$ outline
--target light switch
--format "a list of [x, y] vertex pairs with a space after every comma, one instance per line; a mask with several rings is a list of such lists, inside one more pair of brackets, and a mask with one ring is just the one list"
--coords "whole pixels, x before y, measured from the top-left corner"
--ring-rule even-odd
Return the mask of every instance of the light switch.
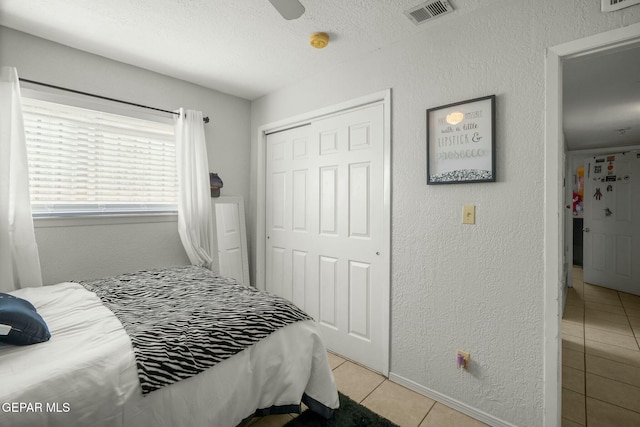
[[463, 210], [462, 215], [463, 213], [462, 223], [465, 224], [475, 224], [475, 205], [463, 205]]

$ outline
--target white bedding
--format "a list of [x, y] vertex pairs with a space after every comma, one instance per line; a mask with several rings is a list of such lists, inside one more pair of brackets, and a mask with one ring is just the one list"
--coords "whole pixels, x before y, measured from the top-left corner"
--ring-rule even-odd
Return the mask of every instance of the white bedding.
[[140, 387], [130, 340], [115, 315], [103, 305], [97, 296], [76, 283], [63, 283], [57, 285], [16, 290], [12, 294], [30, 301], [48, 324], [52, 337], [48, 342], [23, 347], [0, 344], [0, 425], [4, 427], [15, 426], [129, 426], [133, 427], [156, 426], [235, 426], [259, 409], [299, 404], [303, 393], [330, 408], [338, 408], [337, 390], [328, 362], [325, 348], [313, 321], [296, 322], [277, 331], [255, 345], [199, 374], [143, 396]]

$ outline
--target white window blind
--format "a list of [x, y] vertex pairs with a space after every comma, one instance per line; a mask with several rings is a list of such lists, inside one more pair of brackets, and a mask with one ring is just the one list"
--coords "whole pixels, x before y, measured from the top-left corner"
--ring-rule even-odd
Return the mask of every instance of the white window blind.
[[22, 97], [27, 146], [31, 200], [34, 216], [93, 214], [106, 214], [177, 211], [177, 182], [174, 133], [174, 126], [170, 124], [98, 111], [31, 98]]

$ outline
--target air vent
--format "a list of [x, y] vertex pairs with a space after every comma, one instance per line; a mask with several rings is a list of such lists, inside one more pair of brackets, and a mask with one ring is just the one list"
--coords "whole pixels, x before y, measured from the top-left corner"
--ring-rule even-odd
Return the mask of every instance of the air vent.
[[[435, 18], [454, 11], [452, 5], [447, 0], [431, 0], [409, 9], [404, 12], [407, 17], [416, 25], [426, 22]], [[630, 2], [635, 0], [626, 0]]]
[[633, 5], [640, 4], [640, 0], [601, 0], [601, 12], [608, 12], [617, 10], [625, 8]]

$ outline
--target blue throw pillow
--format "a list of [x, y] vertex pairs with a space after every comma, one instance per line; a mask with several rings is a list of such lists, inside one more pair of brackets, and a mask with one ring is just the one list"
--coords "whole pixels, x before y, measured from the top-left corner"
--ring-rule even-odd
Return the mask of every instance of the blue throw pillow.
[[0, 293], [0, 342], [17, 345], [28, 345], [48, 341], [51, 335], [45, 322], [30, 302], [6, 293]]

